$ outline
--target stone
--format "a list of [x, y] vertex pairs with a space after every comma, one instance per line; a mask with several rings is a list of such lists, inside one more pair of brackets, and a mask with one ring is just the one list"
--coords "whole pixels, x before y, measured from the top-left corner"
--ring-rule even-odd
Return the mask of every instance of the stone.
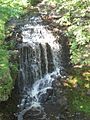
[[89, 88], [86, 94], [89, 96], [90, 96], [90, 90]]

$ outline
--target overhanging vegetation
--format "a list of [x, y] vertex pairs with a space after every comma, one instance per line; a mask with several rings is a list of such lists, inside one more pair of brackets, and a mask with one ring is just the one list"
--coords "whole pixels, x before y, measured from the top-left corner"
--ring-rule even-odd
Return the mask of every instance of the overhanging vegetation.
[[10, 94], [13, 87], [13, 83], [14, 83], [11, 77], [9, 67], [9, 61], [8, 63], [9, 55], [7, 49], [7, 47], [2, 43], [4, 43], [5, 33], [5, 27], [4, 29], [5, 24], [10, 18], [15, 17], [19, 18], [20, 15], [23, 14], [24, 10], [28, 4], [27, 1], [23, 0], [22, 1], [20, 0], [12, 1], [14, 0], [0, 0], [0, 101], [4, 101], [8, 99], [8, 97]]

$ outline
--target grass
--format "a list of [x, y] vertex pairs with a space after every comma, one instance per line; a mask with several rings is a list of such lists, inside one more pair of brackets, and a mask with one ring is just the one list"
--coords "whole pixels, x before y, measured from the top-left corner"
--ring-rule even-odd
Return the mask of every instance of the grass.
[[89, 108], [90, 104], [90, 97], [85, 95], [84, 92], [80, 93], [82, 92], [78, 92], [74, 90], [69, 94], [71, 94], [70, 98], [71, 104], [70, 102], [72, 110], [77, 111], [79, 111], [87, 113], [90, 115], [90, 106]]
[[89, 66], [86, 66], [82, 67], [75, 67], [74, 70], [69, 78], [68, 82], [69, 83], [65, 85], [70, 89], [68, 89], [69, 91], [68, 97], [69, 101], [69, 104], [73, 112], [74, 111], [79, 111], [84, 112], [90, 115], [90, 106], [89, 108], [90, 104], [90, 94], [88, 95], [87, 96], [87, 91], [90, 90], [90, 71]]

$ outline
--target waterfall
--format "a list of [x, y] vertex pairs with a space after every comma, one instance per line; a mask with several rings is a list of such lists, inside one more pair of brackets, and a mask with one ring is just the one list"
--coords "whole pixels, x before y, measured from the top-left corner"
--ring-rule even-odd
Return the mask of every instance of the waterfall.
[[20, 106], [19, 107], [21, 110], [20, 115], [19, 113], [18, 120], [24, 120], [22, 119], [21, 118], [26, 111], [32, 107], [36, 107], [41, 106], [42, 100], [42, 95], [44, 95], [50, 88], [52, 91], [52, 82], [58, 78], [59, 77], [61, 78], [66, 77], [60, 73], [62, 72], [60, 72], [63, 68], [61, 65], [62, 61], [61, 57], [62, 47], [58, 42], [57, 38], [54, 36], [52, 32], [48, 29], [48, 25], [43, 25], [42, 23], [42, 19], [39, 17], [35, 17], [35, 16], [30, 18], [29, 22], [21, 27], [22, 33], [21, 32], [22, 38], [22, 42], [19, 49], [20, 53], [20, 62], [19, 79], [19, 83], [18, 81], [20, 93], [23, 93], [23, 95]]

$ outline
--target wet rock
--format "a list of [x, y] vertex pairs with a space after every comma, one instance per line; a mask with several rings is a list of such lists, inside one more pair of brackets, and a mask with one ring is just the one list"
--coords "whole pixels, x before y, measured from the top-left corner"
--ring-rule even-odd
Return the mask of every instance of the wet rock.
[[90, 96], [90, 90], [89, 88], [86, 94], [86, 95]]
[[49, 96], [53, 94], [53, 89], [47, 89], [47, 92]]
[[45, 120], [44, 117], [45, 119], [44, 114], [41, 108], [36, 108], [32, 107], [30, 110], [26, 111], [24, 115], [23, 116], [23, 120], [41, 120], [39, 119]]
[[3, 117], [3, 113], [0, 113], [0, 120], [3, 120], [2, 115]]
[[40, 95], [40, 97], [39, 101], [42, 103], [44, 103], [48, 101], [49, 99], [50, 101], [50, 97], [51, 98], [53, 93], [53, 89], [47, 89], [47, 92], [44, 94]]
[[42, 94], [39, 99], [39, 100], [41, 103], [45, 103], [46, 102], [48, 98], [48, 94], [46, 93], [47, 94]]
[[56, 87], [56, 90], [58, 86], [59, 88], [61, 85], [61, 83], [57, 80], [52, 82], [52, 86], [55, 90]]
[[57, 101], [57, 102], [60, 106], [61, 107], [67, 106], [67, 98], [65, 96], [61, 96]]
[[54, 78], [56, 81], [56, 75], [52, 74], [54, 75], [51, 75], [51, 78]]
[[59, 120], [66, 120], [65, 116], [62, 114], [59, 115]]

